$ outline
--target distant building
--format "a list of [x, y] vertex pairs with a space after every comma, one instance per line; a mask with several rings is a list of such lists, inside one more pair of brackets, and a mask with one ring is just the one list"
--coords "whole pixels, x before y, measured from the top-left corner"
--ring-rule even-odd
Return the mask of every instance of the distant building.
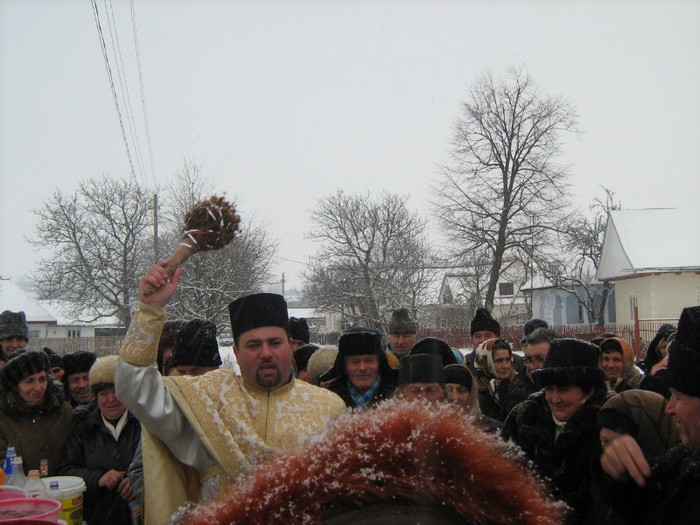
[[600, 281], [615, 281], [615, 302], [617, 323], [625, 323], [634, 319], [634, 306], [638, 309], [639, 318], [645, 320], [677, 320], [683, 307], [700, 304], [700, 243], [698, 239], [698, 226], [700, 222], [700, 208], [674, 209], [655, 208], [610, 211], [597, 276]]

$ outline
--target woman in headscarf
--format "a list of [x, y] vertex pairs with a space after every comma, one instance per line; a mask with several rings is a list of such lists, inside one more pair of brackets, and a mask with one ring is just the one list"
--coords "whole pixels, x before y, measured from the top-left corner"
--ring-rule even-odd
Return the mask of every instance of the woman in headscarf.
[[468, 368], [459, 364], [450, 364], [443, 368], [444, 379], [447, 388], [448, 400], [456, 405], [464, 414], [473, 418], [476, 424], [486, 431], [495, 431], [499, 429], [503, 426], [502, 422], [486, 416], [482, 414], [479, 406], [478, 391], [477, 384]]
[[479, 395], [479, 405], [483, 414], [499, 421], [504, 421], [512, 407], [508, 401], [510, 392], [518, 378], [512, 362], [513, 356], [511, 346], [505, 339], [495, 338], [483, 342], [476, 348], [474, 364], [477, 371], [476, 378]]
[[567, 518], [567, 523], [587, 523], [592, 503], [593, 492], [590, 486], [592, 462], [596, 459], [599, 448], [599, 439], [597, 421], [598, 412], [606, 399], [605, 374], [598, 364], [598, 348], [593, 344], [575, 339], [562, 338], [553, 340], [542, 367], [532, 372], [533, 379], [543, 389], [533, 394], [513, 409], [506, 420], [503, 432], [504, 438], [512, 440], [522, 449], [541, 475], [550, 480], [554, 495], [564, 500], [573, 509]]
[[42, 476], [56, 476], [61, 458], [61, 449], [71, 430], [71, 407], [64, 399], [62, 384], [49, 375], [49, 359], [45, 352], [23, 349], [14, 352], [0, 371], [0, 459], [4, 460], [8, 445], [15, 446], [16, 454], [22, 457], [25, 474], [32, 470], [40, 470]]

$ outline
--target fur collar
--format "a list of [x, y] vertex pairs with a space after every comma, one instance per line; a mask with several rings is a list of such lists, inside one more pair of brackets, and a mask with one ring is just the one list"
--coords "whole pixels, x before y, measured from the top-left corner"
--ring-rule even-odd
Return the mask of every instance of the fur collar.
[[244, 481], [223, 491], [218, 498], [177, 518], [180, 523], [188, 525], [221, 524], [265, 524], [269, 523], [320, 524], [323, 519], [382, 502], [399, 500], [408, 503], [443, 505], [453, 510], [466, 521], [477, 524], [500, 523], [551, 525], [560, 522], [563, 510], [552, 503], [541, 484], [519, 464], [522, 459], [515, 447], [504, 444], [498, 437], [484, 433], [449, 405], [435, 406], [392, 398], [374, 408], [345, 415], [320, 438], [294, 453], [279, 456], [262, 465]]

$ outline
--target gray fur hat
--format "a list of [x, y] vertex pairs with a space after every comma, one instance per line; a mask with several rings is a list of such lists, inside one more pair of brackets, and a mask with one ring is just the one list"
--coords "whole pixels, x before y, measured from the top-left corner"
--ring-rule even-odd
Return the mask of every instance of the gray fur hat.
[[2, 340], [13, 337], [20, 337], [28, 341], [28, 328], [24, 311], [14, 312], [6, 310], [0, 314], [0, 340]]
[[415, 334], [418, 330], [418, 322], [412, 318], [408, 309], [406, 308], [400, 308], [393, 311], [388, 326], [388, 334]]

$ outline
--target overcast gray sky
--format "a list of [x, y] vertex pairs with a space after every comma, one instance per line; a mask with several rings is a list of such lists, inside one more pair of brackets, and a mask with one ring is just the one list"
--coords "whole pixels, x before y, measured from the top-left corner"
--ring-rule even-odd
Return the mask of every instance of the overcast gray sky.
[[[428, 214], [429, 185], [438, 175], [437, 165], [447, 160], [452, 126], [474, 78], [487, 69], [500, 76], [511, 66], [524, 65], [546, 93], [567, 97], [578, 109], [581, 134], [567, 141], [565, 161], [571, 164], [574, 197], [583, 207], [608, 186], [628, 208], [698, 206], [700, 186], [700, 1], [683, 2], [379, 1], [138, 1], [133, 2], [156, 181], [164, 185], [188, 157], [202, 164], [217, 188], [238, 199], [241, 215], [256, 215], [280, 242], [275, 274], [285, 272], [288, 283], [299, 285], [304, 263], [316, 248], [305, 238], [314, 201], [340, 188], [351, 192], [388, 190], [411, 195], [410, 206]], [[90, 1], [0, 0], [0, 166], [1, 216], [0, 276], [15, 277], [28, 273], [38, 259], [24, 239], [32, 234], [36, 218], [31, 212], [57, 188], [72, 194], [80, 181], [106, 174], [122, 178], [130, 172], [107, 76]], [[142, 182], [153, 182], [141, 108], [129, 2], [96, 3], [111, 53], [106, 13], [111, 8], [130, 92], [144, 170], [137, 174]], [[118, 83], [117, 62], [111, 66]]]

